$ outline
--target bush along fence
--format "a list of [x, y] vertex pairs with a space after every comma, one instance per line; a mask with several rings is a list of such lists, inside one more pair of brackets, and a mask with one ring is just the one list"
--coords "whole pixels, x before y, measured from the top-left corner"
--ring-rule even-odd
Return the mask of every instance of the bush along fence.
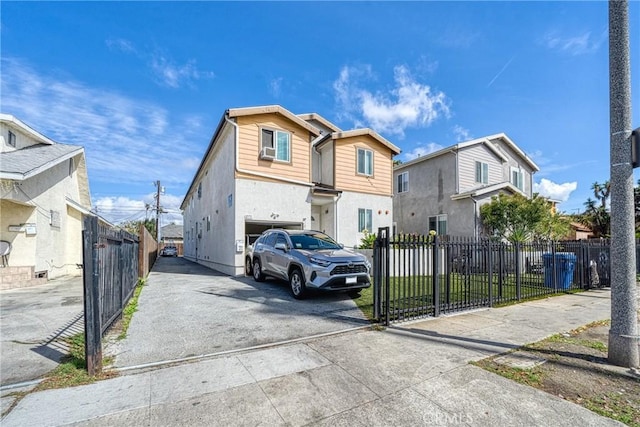
[[540, 242], [512, 244], [481, 238], [421, 235], [405, 235], [391, 236], [387, 227], [379, 229], [373, 251], [374, 317], [385, 324], [417, 318], [470, 309], [538, 297], [555, 293], [610, 285], [609, 242], [604, 240]]
[[102, 368], [102, 337], [107, 330], [122, 313], [123, 309], [131, 297], [138, 281], [139, 241], [138, 237], [120, 229], [113, 228], [101, 222], [94, 216], [87, 216], [84, 221], [83, 239], [85, 336], [85, 351], [88, 374], [93, 375], [100, 373]]

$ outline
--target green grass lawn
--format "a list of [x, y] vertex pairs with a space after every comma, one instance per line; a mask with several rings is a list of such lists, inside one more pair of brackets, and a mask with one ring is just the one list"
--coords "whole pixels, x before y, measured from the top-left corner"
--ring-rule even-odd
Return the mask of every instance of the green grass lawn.
[[[409, 316], [424, 316], [433, 314], [433, 291], [432, 276], [391, 277], [389, 283], [389, 298], [391, 310], [397, 312], [397, 316], [404, 317], [403, 313]], [[440, 300], [441, 309], [452, 310], [476, 306], [489, 306], [489, 274], [476, 274], [466, 275], [453, 273], [448, 276], [443, 274], [439, 278]], [[501, 282], [497, 274], [493, 274], [492, 281], [492, 305], [504, 305], [518, 300], [516, 280], [515, 274], [503, 275]], [[553, 288], [545, 286], [545, 279], [543, 274], [521, 274], [520, 279], [520, 300], [544, 297], [555, 293]], [[373, 320], [374, 285], [362, 291], [360, 297], [354, 301], [369, 319]], [[385, 297], [383, 288], [383, 300]]]

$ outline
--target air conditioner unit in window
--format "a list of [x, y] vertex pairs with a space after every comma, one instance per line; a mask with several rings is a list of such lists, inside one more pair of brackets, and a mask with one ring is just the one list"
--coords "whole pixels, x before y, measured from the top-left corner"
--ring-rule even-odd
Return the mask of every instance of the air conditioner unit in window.
[[276, 155], [276, 151], [275, 148], [271, 147], [263, 147], [260, 153], [260, 158], [263, 159], [267, 160], [271, 160], [275, 159]]

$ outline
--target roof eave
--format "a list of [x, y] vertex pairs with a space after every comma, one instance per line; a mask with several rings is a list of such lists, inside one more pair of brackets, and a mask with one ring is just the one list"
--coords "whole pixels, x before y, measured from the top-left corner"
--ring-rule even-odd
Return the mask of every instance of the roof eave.
[[0, 121], [10, 123], [14, 126], [20, 128], [24, 132], [28, 134], [33, 138], [40, 142], [45, 144], [52, 145], [57, 143], [39, 132], [33, 129], [29, 126], [14, 116], [9, 114], [0, 113]]
[[266, 105], [268, 106], [251, 107], [228, 109], [228, 114], [230, 118], [250, 115], [271, 114], [280, 114], [316, 136], [320, 136], [320, 130], [279, 105]]

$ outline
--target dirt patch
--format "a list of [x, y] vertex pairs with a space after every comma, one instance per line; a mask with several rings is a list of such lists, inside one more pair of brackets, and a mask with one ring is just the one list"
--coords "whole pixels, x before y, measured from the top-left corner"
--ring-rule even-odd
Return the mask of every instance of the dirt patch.
[[583, 406], [597, 413], [617, 420], [631, 426], [640, 427], [640, 373], [625, 368], [609, 365], [607, 361], [607, 350], [609, 322], [597, 322], [567, 333], [559, 334], [539, 342], [525, 346], [507, 355], [496, 356], [474, 363], [478, 366], [514, 380], [537, 388]]

